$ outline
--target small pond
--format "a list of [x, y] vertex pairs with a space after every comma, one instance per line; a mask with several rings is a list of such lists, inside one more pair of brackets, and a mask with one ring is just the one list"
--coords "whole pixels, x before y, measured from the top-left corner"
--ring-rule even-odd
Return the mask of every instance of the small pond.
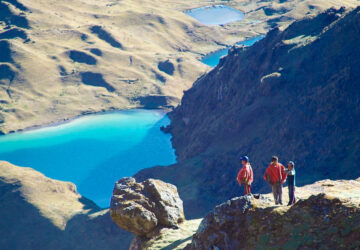
[[33, 168], [51, 178], [76, 183], [79, 193], [95, 202], [101, 207], [108, 207], [110, 200], [114, 183], [118, 179], [125, 176], [131, 176], [141, 169], [157, 165], [168, 165], [176, 162], [176, 157], [170, 141], [171, 136], [160, 131], [161, 126], [169, 124], [170, 121], [165, 112], [156, 110], [129, 110], [84, 116], [59, 125], [22, 132], [0, 136], [0, 160], [6, 160], [16, 165]]
[[198, 20], [201, 23], [206, 25], [213, 26], [225, 24], [232, 22], [238, 21], [244, 19], [244, 13], [239, 10], [233, 8], [228, 6], [222, 5], [212, 5], [214, 6], [209, 6], [188, 10], [184, 13]]

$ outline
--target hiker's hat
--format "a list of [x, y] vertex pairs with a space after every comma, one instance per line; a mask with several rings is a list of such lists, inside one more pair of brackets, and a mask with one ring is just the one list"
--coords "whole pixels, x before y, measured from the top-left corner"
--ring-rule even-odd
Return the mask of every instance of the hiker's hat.
[[294, 168], [294, 164], [295, 165], [293, 161], [289, 161], [288, 164], [292, 165]]
[[242, 156], [241, 159], [242, 161], [249, 162], [249, 158], [246, 156]]

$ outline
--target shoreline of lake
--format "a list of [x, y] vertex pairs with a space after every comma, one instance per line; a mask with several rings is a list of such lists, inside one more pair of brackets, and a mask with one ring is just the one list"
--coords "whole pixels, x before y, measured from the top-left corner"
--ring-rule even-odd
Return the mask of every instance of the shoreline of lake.
[[[199, 60], [203, 63], [213, 68], [216, 67], [219, 62], [220, 58], [227, 55], [229, 50], [232, 46], [240, 45], [247, 47], [251, 46], [265, 37], [265, 36], [261, 34], [258, 36], [250, 37], [238, 42], [231, 46], [227, 46], [224, 48], [216, 50], [202, 56]], [[217, 61], [216, 63], [212, 62], [213, 60]]]
[[96, 111], [83, 111], [79, 114], [73, 116], [65, 117], [67, 118], [62, 118], [41, 124], [35, 124], [27, 127], [9, 131], [8, 133], [3, 133], [5, 132], [0, 131], [0, 138], [3, 136], [9, 135], [11, 134], [22, 133], [39, 129], [51, 127], [54, 127], [65, 124], [77, 119], [81, 118], [85, 116], [94, 115], [98, 115], [112, 113], [125, 111], [136, 110], [158, 110], [167, 113], [171, 111], [171, 108], [156, 108], [134, 107], [128, 107], [130, 108], [118, 109], [111, 109]]
[[117, 179], [127, 176], [131, 176], [142, 169], [154, 166], [167, 166], [177, 162], [176, 154], [171, 142], [171, 135], [164, 133], [159, 127], [169, 125], [170, 120], [165, 109], [128, 109], [126, 110], [115, 110], [85, 115], [46, 127], [10, 134], [0, 137], [0, 159], [18, 166], [30, 167], [53, 179], [72, 182], [76, 185], [80, 194], [92, 200], [100, 207], [107, 207], [112, 186]]

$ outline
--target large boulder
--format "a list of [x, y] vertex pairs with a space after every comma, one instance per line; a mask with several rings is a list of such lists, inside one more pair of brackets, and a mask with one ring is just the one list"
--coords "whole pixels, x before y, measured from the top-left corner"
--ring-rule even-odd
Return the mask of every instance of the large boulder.
[[148, 179], [138, 184], [134, 178], [123, 178], [116, 182], [111, 200], [110, 209], [110, 213], [111, 217], [118, 226], [133, 233], [137, 236], [141, 237], [150, 238], [158, 229], [166, 227], [176, 227], [185, 220], [183, 208], [183, 203], [178, 194], [176, 186], [154, 179]]

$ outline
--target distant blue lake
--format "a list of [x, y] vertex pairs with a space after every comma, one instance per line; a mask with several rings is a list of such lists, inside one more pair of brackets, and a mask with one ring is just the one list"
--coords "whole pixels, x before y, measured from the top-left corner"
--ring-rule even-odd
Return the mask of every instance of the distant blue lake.
[[[229, 46], [228, 48], [218, 50], [208, 54], [201, 59], [201, 62], [211, 67], [215, 67], [219, 62], [221, 57], [227, 55], [229, 50]], [[250, 46], [252, 45], [263, 38], [265, 37], [263, 36], [258, 36], [256, 37], [255, 37], [236, 43], [238, 45]]]
[[95, 202], [101, 207], [108, 207], [115, 181], [124, 176], [131, 176], [141, 169], [157, 165], [168, 165], [176, 162], [176, 157], [170, 141], [171, 136], [160, 131], [161, 126], [169, 124], [170, 121], [165, 112], [153, 110], [131, 110], [84, 116], [60, 125], [7, 135], [0, 137], [0, 159], [8, 161], [16, 165], [33, 168], [51, 178], [72, 182], [77, 185], [79, 193]]
[[231, 22], [238, 21], [244, 19], [244, 13], [239, 10], [223, 5], [212, 5], [214, 6], [209, 6], [188, 10], [184, 13], [194, 18], [200, 22], [200, 23], [211, 26], [226, 24]]

